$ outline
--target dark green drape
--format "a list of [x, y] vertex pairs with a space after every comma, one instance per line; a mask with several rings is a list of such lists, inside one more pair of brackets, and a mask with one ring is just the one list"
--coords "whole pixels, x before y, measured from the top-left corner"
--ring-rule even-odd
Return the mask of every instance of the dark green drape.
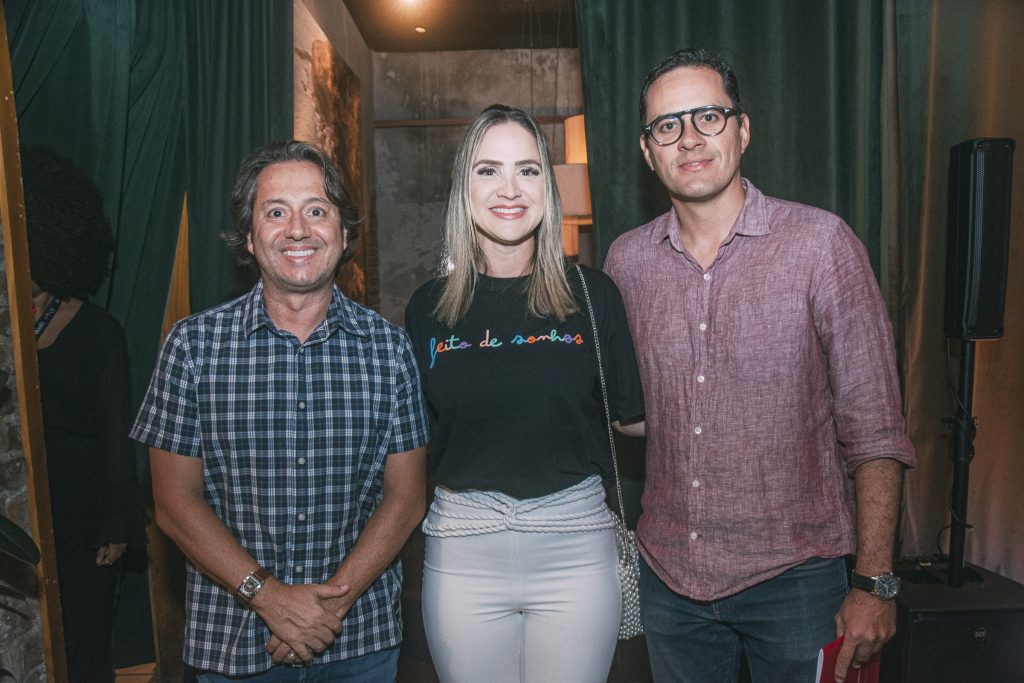
[[8, 0], [3, 8], [8, 25], [21, 144], [51, 146], [93, 175], [103, 191], [116, 242], [110, 277], [97, 297], [122, 322], [130, 344], [136, 397], [144, 392], [158, 348], [186, 183], [189, 201], [190, 268], [193, 311], [219, 303], [247, 284], [252, 275], [240, 269], [218, 236], [229, 224], [227, 205], [231, 182], [239, 164], [252, 148], [272, 140], [292, 137], [292, 5], [272, 0], [241, 3], [155, 3], [133, 0], [90, 2], [83, 0]]
[[110, 276], [97, 298], [122, 322], [129, 342], [136, 397], [142, 394], [157, 351], [185, 181], [182, 130], [183, 12], [178, 3], [154, 3], [123, 0], [98, 3], [68, 0], [45, 1], [8, 0], [4, 7], [8, 28], [21, 144], [50, 146], [94, 176], [102, 191], [116, 242]]
[[292, 3], [273, 0], [239, 2], [188, 3], [188, 92], [187, 137], [189, 142], [188, 171], [190, 290], [192, 311], [197, 311], [222, 302], [250, 287], [254, 276], [249, 270], [239, 266], [218, 235], [231, 224], [228, 206], [232, 182], [242, 160], [256, 147], [271, 141], [292, 138], [293, 125]]
[[877, 274], [881, 270], [882, 162], [881, 118], [883, 15], [881, 0], [852, 3], [842, 0], [773, 2], [652, 0], [637, 4], [610, 0], [576, 0], [597, 253], [601, 262], [611, 242], [620, 234], [647, 221], [669, 208], [665, 192], [644, 164], [639, 149], [638, 95], [647, 71], [677, 49], [694, 45], [720, 51], [737, 70], [744, 107], [751, 119], [751, 144], [743, 160], [743, 173], [766, 193], [831, 209], [850, 223], [867, 245]]
[[131, 350], [137, 397], [144, 391], [157, 352], [186, 181], [188, 187], [191, 291], [193, 311], [220, 303], [248, 283], [251, 274], [239, 268], [218, 235], [230, 222], [227, 205], [231, 182], [241, 160], [255, 145], [292, 136], [292, 4], [269, 0], [241, 3], [153, 3], [129, 0], [92, 3], [81, 0], [36, 1], [8, 0], [4, 8], [8, 24], [22, 144], [51, 145], [95, 176], [103, 191], [116, 241], [111, 277], [98, 297], [123, 323]]

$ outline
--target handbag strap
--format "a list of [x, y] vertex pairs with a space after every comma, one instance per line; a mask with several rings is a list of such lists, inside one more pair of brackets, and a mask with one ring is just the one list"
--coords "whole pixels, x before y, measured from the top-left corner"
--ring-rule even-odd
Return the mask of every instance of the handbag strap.
[[606, 421], [606, 425], [615, 476], [615, 484], [620, 516], [624, 522], [625, 516], [623, 498], [612, 425], [607, 387], [601, 356], [600, 344], [597, 325], [591, 300], [588, 289], [582, 270], [578, 264], [574, 264], [581, 284], [591, 324], [598, 367]]

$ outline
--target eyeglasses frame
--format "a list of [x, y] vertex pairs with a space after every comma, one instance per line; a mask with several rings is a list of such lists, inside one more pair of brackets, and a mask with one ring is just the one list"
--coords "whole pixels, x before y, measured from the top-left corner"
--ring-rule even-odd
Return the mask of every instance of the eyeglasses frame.
[[[721, 134], [728, 125], [728, 119], [733, 116], [740, 116], [744, 113], [739, 109], [716, 105], [703, 105], [698, 107], [671, 113], [664, 114], [656, 118], [641, 129], [645, 136], [659, 146], [665, 146], [676, 144], [683, 135], [685, 126], [683, 117], [689, 113], [690, 123], [694, 130], [703, 137], [714, 137]], [[708, 110], [717, 110], [724, 116], [725, 122], [721, 130], [713, 134], [705, 134], [697, 127], [695, 119], [697, 113]], [[682, 124], [679, 135], [674, 141], [664, 143], [660, 142], [654, 137], [652, 129], [657, 123], [667, 118], [678, 118]]]

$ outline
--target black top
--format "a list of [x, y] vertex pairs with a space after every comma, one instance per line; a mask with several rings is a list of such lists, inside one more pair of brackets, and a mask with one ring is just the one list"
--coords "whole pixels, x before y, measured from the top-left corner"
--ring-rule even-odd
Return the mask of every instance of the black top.
[[130, 380], [126, 342], [120, 325], [106, 310], [84, 301], [81, 307], [51, 345], [38, 351], [41, 402], [43, 411], [45, 444], [55, 531], [60, 540], [93, 549], [109, 543], [144, 544], [143, 519], [135, 476], [134, 448], [127, 435], [131, 422]]
[[[430, 471], [437, 484], [456, 490], [473, 489], [499, 491], [520, 499], [537, 497], [567, 488], [596, 473], [610, 478], [612, 469], [590, 321], [577, 275], [573, 269], [568, 276], [580, 310], [563, 321], [532, 316], [527, 311], [525, 288], [527, 278], [496, 278], [481, 276], [468, 314], [452, 330], [441, 325], [432, 315], [441, 292], [442, 280], [430, 280], [416, 291], [406, 309], [406, 325], [422, 375], [432, 427]], [[643, 396], [633, 346], [621, 297], [613, 282], [601, 272], [584, 268], [597, 322], [613, 420], [631, 420], [644, 415]]]

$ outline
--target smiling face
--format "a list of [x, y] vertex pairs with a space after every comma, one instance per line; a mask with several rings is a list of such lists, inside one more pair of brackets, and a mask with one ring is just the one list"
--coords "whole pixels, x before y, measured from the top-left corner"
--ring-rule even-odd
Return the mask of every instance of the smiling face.
[[[679, 202], [704, 202], [723, 196], [742, 199], [740, 161], [749, 141], [749, 121], [744, 114], [729, 119], [720, 135], [707, 137], [695, 131], [688, 116], [684, 117], [684, 131], [675, 144], [660, 146], [642, 133], [640, 141], [645, 160], [668, 190], [673, 200]], [[647, 98], [647, 124], [663, 115], [709, 105], [732, 107], [732, 103], [723, 86], [721, 78], [713, 69], [698, 67], [681, 67], [664, 74], [650, 86]]]
[[259, 175], [252, 210], [252, 228], [247, 239], [247, 250], [254, 256], [264, 280], [265, 291], [269, 294], [301, 294], [329, 290], [333, 285], [333, 277], [346, 244], [338, 209], [325, 195], [323, 172], [312, 162], [290, 161], [268, 165]]
[[477, 150], [470, 173], [470, 200], [472, 217], [476, 228], [478, 245], [488, 258], [497, 251], [528, 249], [532, 255], [535, 232], [543, 217], [545, 202], [545, 184], [538, 146], [531, 132], [513, 121], [492, 126], [484, 135]]

